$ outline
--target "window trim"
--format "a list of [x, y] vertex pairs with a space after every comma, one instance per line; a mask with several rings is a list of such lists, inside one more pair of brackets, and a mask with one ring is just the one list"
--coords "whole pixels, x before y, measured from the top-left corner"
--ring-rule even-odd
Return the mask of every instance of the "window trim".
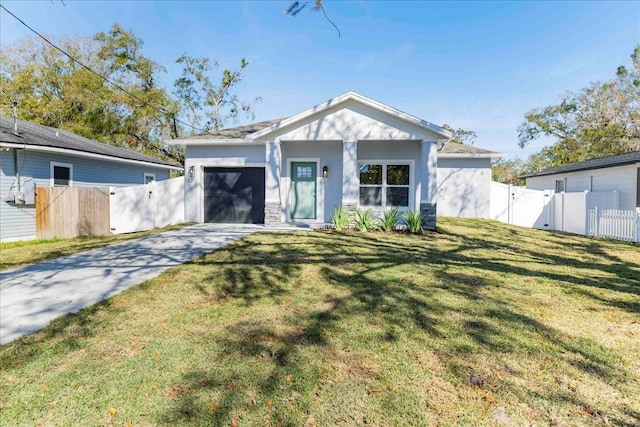
[[[361, 187], [382, 187], [382, 192], [381, 196], [382, 202], [382, 206], [362, 205], [360, 202], [360, 197], [358, 196], [358, 208], [384, 210], [393, 207], [386, 204], [387, 188], [408, 188], [408, 206], [395, 206], [401, 210], [408, 210], [415, 209], [415, 161], [408, 159], [358, 159], [358, 172], [357, 176], [358, 186], [358, 194]], [[391, 185], [387, 184], [387, 165], [409, 165], [409, 185]], [[377, 165], [382, 165], [382, 184], [378, 185], [370, 184], [360, 184], [360, 166], [364, 164]]]
[[[57, 167], [64, 167], [69, 169], [69, 180], [68, 187], [73, 187], [74, 180], [73, 179], [73, 164], [60, 162], [51, 161], [50, 164], [50, 187], [55, 187], [54, 180], [54, 168]], [[63, 187], [65, 186], [60, 186]]]
[[[149, 184], [154, 181], [156, 181], [156, 174], [154, 173], [144, 173], [144, 177], [143, 180], [144, 184]], [[147, 178], [150, 177], [152, 178], [152, 180], [151, 182], [147, 182]]]
[[[556, 193], [559, 193], [566, 192], [566, 178], [562, 179], [556, 179], [554, 185], [554, 189]], [[559, 186], [559, 184], [562, 184], [562, 190], [558, 190]]]

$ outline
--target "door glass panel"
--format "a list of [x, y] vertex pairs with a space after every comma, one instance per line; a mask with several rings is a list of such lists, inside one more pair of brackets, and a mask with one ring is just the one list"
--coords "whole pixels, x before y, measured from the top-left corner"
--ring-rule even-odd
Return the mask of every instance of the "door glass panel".
[[299, 179], [309, 179], [313, 178], [313, 173], [312, 169], [314, 169], [310, 166], [297, 166], [296, 169], [296, 177]]

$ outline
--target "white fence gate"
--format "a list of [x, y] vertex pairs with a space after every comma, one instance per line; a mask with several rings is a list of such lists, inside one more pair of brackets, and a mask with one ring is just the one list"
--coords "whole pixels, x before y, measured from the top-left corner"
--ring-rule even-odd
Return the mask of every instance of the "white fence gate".
[[542, 229], [549, 229], [551, 225], [551, 215], [550, 204], [552, 192], [546, 191], [534, 190], [495, 182], [491, 182], [491, 189], [490, 214], [491, 218], [506, 223], [526, 227]]
[[110, 229], [113, 234], [118, 234], [149, 230], [155, 228], [184, 222], [184, 177], [173, 178], [173, 179], [136, 186], [118, 187], [110, 187]]
[[635, 210], [601, 209], [596, 208], [588, 210], [587, 235], [598, 237], [604, 237], [633, 242], [640, 242], [640, 207]]

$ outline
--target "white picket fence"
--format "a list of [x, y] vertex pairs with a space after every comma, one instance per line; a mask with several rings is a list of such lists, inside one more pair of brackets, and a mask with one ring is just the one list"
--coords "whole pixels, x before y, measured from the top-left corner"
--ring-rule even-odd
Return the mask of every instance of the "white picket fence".
[[603, 209], [599, 210], [597, 207], [588, 211], [587, 232], [588, 236], [603, 237], [634, 242], [640, 242], [640, 208], [633, 210]]

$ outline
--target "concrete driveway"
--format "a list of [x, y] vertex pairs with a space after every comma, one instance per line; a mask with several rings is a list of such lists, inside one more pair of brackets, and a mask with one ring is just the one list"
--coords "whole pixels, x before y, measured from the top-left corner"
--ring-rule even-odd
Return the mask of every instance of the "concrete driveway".
[[289, 230], [293, 228], [268, 228], [258, 225], [235, 225], [199, 224], [89, 251], [0, 273], [0, 344], [5, 344], [23, 335], [34, 332], [48, 325], [51, 320], [64, 314], [74, 312], [103, 300], [132, 286], [157, 276], [163, 271], [221, 247], [256, 231], [276, 231]]

